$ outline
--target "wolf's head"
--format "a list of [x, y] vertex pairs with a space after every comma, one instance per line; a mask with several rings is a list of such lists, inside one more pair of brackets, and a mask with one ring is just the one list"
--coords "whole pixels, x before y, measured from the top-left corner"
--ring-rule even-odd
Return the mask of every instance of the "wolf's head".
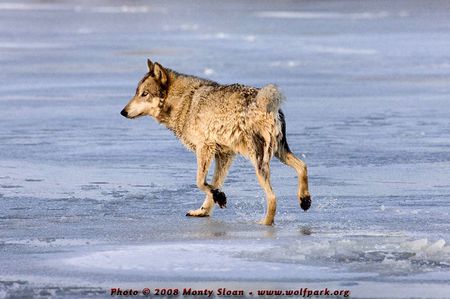
[[167, 71], [158, 63], [153, 63], [149, 60], [147, 60], [148, 72], [139, 83], [134, 96], [124, 108], [121, 112], [123, 116], [131, 119], [136, 117], [148, 115], [149, 116], [158, 117], [164, 105], [164, 101], [167, 91], [169, 77]]

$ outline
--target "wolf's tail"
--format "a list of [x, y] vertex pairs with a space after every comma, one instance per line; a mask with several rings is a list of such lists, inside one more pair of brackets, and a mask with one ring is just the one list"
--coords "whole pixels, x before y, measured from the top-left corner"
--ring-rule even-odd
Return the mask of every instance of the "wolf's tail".
[[264, 150], [263, 161], [268, 163], [273, 155], [277, 151], [280, 140], [283, 136], [282, 131], [282, 121], [279, 113], [283, 98], [282, 94], [275, 85], [269, 84], [260, 89], [256, 96], [256, 103], [259, 111], [264, 112], [263, 121], [257, 127], [257, 134], [263, 137]]
[[257, 95], [256, 96], [256, 101], [259, 107], [266, 109], [267, 112], [273, 112], [276, 116], [284, 98], [282, 94], [279, 90], [276, 85], [272, 84], [269, 84], [260, 89]]

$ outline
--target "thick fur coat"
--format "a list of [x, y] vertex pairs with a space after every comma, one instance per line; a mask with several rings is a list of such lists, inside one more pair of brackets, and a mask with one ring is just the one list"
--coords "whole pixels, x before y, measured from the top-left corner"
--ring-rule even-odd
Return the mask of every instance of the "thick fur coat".
[[[124, 117], [133, 118], [146, 115], [154, 118], [173, 132], [187, 148], [196, 153], [197, 159], [197, 185], [207, 196], [200, 209], [188, 211], [187, 216], [210, 216], [216, 202], [223, 208], [226, 204], [225, 194], [219, 190], [222, 185], [235, 154], [239, 154], [249, 159], [254, 164], [258, 181], [266, 193], [267, 205], [266, 217], [260, 223], [269, 225], [273, 224], [276, 210], [276, 198], [270, 183], [270, 160], [274, 155], [297, 171], [299, 181], [298, 196], [302, 208], [306, 210], [310, 207], [311, 201], [308, 189], [306, 165], [291, 152], [287, 143], [284, 115], [280, 108], [283, 97], [275, 85], [268, 85], [261, 88], [255, 88], [238, 84], [222, 85], [212, 81], [178, 73], [148, 60], [148, 72], [139, 83], [135, 95], [121, 112]], [[216, 162], [215, 171], [211, 184], [206, 183], [207, 172], [213, 158]]]

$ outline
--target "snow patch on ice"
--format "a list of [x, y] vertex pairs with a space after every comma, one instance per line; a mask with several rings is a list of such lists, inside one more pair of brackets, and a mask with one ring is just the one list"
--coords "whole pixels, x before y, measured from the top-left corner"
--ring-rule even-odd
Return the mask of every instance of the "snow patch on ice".
[[1, 42], [0, 45], [0, 49], [57, 49], [68, 48], [68, 45], [59, 44], [55, 43], [35, 42]]
[[[314, 267], [316, 272], [323, 274], [320, 265], [326, 266], [345, 264], [356, 273], [360, 274], [365, 272], [391, 274], [403, 274], [445, 270], [450, 267], [450, 250], [443, 239], [433, 242], [423, 239], [409, 241], [399, 237], [388, 238], [384, 236], [376, 237], [317, 240], [311, 239], [303, 239], [297, 242], [287, 242], [276, 245], [262, 241], [257, 244], [235, 244], [224, 242], [187, 244], [183, 243], [170, 243], [124, 247], [113, 250], [100, 250], [79, 256], [67, 258], [57, 261], [58, 265], [84, 268], [90, 271], [148, 271], [164, 277], [190, 277], [194, 274], [199, 277], [209, 277], [220, 276], [224, 273], [232, 273], [242, 278], [261, 277], [262, 269], [269, 268], [280, 273], [271, 273], [270, 277], [281, 275], [286, 278], [298, 276], [298, 271], [308, 271], [308, 267]], [[222, 264], [220, 268], [210, 267], [218, 261]]]
[[123, 5], [121, 6], [103, 6], [93, 7], [89, 9], [91, 12], [100, 13], [146, 13], [150, 11], [149, 7], [147, 6], [133, 6]]
[[185, 32], [192, 31], [196, 31], [199, 29], [199, 25], [194, 23], [187, 23], [179, 25], [167, 24], [163, 25], [163, 27], [162, 27], [164, 31], [181, 31]]
[[[270, 251], [272, 247], [269, 243], [254, 245], [244, 244], [216, 243], [196, 243], [192, 244], [180, 243], [172, 243], [135, 246], [128, 246], [113, 250], [98, 251], [80, 256], [63, 259], [52, 262], [54, 267], [73, 267], [95, 272], [100, 271], [123, 271], [151, 273], [159, 277], [163, 277], [217, 279], [223, 279], [227, 273], [236, 278], [245, 279], [266, 279], [277, 277], [281, 280], [298, 278], [298, 275], [308, 275], [309, 279], [321, 279], [342, 277], [371, 276], [373, 274], [361, 273], [344, 274], [340, 273], [334, 273], [325, 267], [288, 265], [274, 261], [269, 263], [261, 256], [262, 260], [253, 261], [248, 258], [247, 254], [252, 257], [259, 257], [262, 249]], [[297, 254], [297, 259], [305, 259], [305, 255]], [[220, 267], [212, 266], [220, 263]]]
[[435, 242], [430, 244], [429, 239], [420, 239], [415, 241], [405, 242], [400, 245], [406, 249], [413, 251], [417, 256], [424, 257], [435, 257], [439, 258], [439, 255], [446, 255], [450, 254], [450, 246], [446, 246], [446, 240], [440, 239]]
[[225, 39], [229, 38], [229, 35], [225, 33], [221, 32], [219, 32], [215, 34], [215, 37], [218, 39]]
[[246, 41], [249, 42], [255, 42], [257, 38], [255, 35], [246, 35], [242, 38]]
[[205, 68], [203, 71], [204, 74], [207, 75], [212, 75], [216, 72], [211, 68]]
[[269, 18], [275, 18], [298, 19], [356, 19], [354, 20], [363, 19], [379, 19], [389, 17], [390, 13], [385, 11], [375, 12], [346, 13], [334, 12], [316, 12], [312, 11], [308, 12], [292, 11], [261, 11], [256, 13], [256, 17]]
[[279, 67], [294, 68], [299, 66], [303, 64], [302, 62], [294, 60], [288, 60], [286, 61], [272, 61], [270, 64], [270, 66], [275, 67]]
[[[358, 271], [364, 271], [370, 268], [372, 271], [380, 273], [414, 273], [427, 272], [433, 270], [449, 269], [450, 259], [450, 246], [445, 246], [446, 242], [442, 239], [431, 243], [426, 239], [407, 241], [401, 237], [371, 236], [364, 238], [332, 239], [317, 241], [303, 239], [295, 243], [288, 244], [260, 252], [256, 258], [252, 252], [244, 253], [242, 255], [252, 259], [263, 259], [267, 261], [295, 264], [295, 263], [306, 264], [311, 263], [315, 265], [323, 263], [326, 264], [334, 263], [339, 264], [346, 264]], [[395, 269], [389, 268], [385, 268], [386, 265], [396, 265]]]
[[372, 55], [377, 54], [377, 51], [373, 49], [360, 49], [356, 48], [336, 47], [332, 47], [317, 45], [318, 46], [313, 46], [309, 47], [309, 50], [321, 53], [326, 53], [342, 55]]
[[67, 9], [67, 6], [63, 5], [59, 5], [42, 3], [33, 4], [29, 3], [11, 3], [5, 2], [7, 3], [0, 3], [0, 10], [58, 10]]

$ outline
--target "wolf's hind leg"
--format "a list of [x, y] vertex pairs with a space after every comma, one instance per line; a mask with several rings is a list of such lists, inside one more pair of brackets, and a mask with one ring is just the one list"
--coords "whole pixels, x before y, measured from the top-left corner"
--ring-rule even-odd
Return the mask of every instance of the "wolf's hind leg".
[[286, 135], [286, 125], [285, 118], [283, 112], [279, 109], [279, 118], [281, 122], [281, 128], [282, 134], [281, 139], [278, 143], [278, 149], [275, 153], [275, 156], [283, 163], [295, 169], [297, 173], [298, 179], [298, 188], [297, 195], [301, 208], [306, 211], [310, 208], [311, 204], [311, 198], [308, 187], [307, 167], [305, 163], [294, 155], [291, 151], [287, 142]]
[[298, 188], [297, 195], [301, 208], [306, 211], [310, 208], [311, 204], [311, 198], [308, 187], [307, 167], [305, 163], [294, 155], [289, 149], [286, 142], [285, 145], [280, 145], [281, 148], [279, 150], [275, 155], [280, 161], [296, 170], [298, 178]]
[[256, 133], [253, 137], [253, 142], [254, 156], [250, 158], [254, 165], [256, 173], [257, 178], [260, 185], [263, 189], [265, 193], [266, 197], [267, 207], [265, 218], [258, 223], [268, 225], [273, 225], [276, 211], [276, 197], [272, 189], [270, 181], [270, 159], [272, 158], [270, 138], [269, 136], [264, 136], [261, 134]]
[[270, 166], [269, 162], [262, 162], [255, 165], [256, 174], [258, 181], [260, 185], [264, 190], [266, 195], [267, 208], [265, 218], [258, 223], [262, 224], [267, 225], [273, 225], [276, 211], [276, 197], [272, 189], [270, 181]]
[[298, 158], [291, 152], [287, 152], [283, 155], [278, 157], [282, 162], [296, 170], [298, 177], [298, 190], [297, 195], [301, 208], [306, 211], [310, 208], [311, 204], [311, 197], [308, 188], [307, 166], [303, 161]]
[[[202, 205], [199, 209], [189, 211], [185, 216], [190, 216], [203, 217], [211, 215], [214, 207], [214, 203], [217, 202], [222, 209], [226, 204], [226, 198], [224, 193], [219, 191], [223, 183], [230, 166], [234, 158], [234, 154], [222, 153], [215, 153], [215, 170], [213, 178], [210, 186], [206, 182], [207, 169], [208, 169], [210, 163], [209, 161], [203, 181], [204, 183], [210, 191], [210, 192], [203, 190], [206, 194], [206, 197]], [[199, 173], [197, 176], [197, 185], [199, 182]], [[200, 167], [200, 160], [199, 162], [198, 162]], [[199, 172], [201, 170], [199, 166]], [[201, 176], [204, 174], [200, 174]]]

